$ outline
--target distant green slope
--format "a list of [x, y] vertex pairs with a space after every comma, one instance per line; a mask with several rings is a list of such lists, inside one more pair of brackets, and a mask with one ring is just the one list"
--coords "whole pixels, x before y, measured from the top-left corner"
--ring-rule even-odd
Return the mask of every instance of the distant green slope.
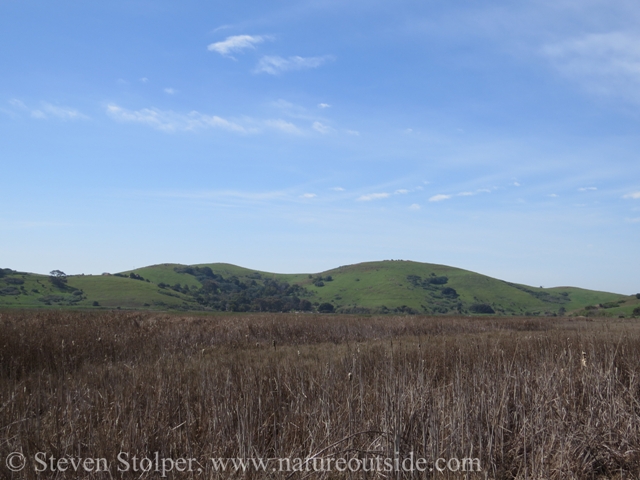
[[0, 307], [27, 308], [121, 308], [142, 309], [233, 310], [237, 311], [290, 309], [315, 310], [322, 304], [330, 304], [338, 312], [369, 312], [373, 313], [396, 312], [434, 314], [469, 314], [487, 312], [510, 315], [537, 315], [564, 314], [630, 316], [640, 303], [636, 297], [569, 287], [540, 288], [511, 283], [454, 267], [406, 261], [380, 261], [343, 266], [316, 274], [279, 274], [258, 271], [223, 263], [192, 265], [160, 264], [111, 275], [78, 275], [66, 277], [63, 283], [52, 281], [48, 276], [0, 270]]

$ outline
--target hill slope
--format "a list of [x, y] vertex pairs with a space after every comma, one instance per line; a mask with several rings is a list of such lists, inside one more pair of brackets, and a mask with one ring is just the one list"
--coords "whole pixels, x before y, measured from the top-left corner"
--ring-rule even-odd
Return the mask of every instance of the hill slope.
[[0, 269], [0, 307], [33, 308], [37, 307], [167, 309], [229, 311], [262, 311], [314, 310], [362, 313], [383, 313], [462, 314], [489, 313], [513, 315], [547, 315], [568, 313], [592, 315], [631, 315], [640, 304], [640, 299], [613, 293], [593, 291], [572, 287], [540, 288], [511, 283], [454, 267], [406, 261], [380, 261], [344, 266], [316, 274], [278, 274], [257, 271], [223, 263], [193, 265], [161, 264], [112, 275], [83, 275], [52, 277]]

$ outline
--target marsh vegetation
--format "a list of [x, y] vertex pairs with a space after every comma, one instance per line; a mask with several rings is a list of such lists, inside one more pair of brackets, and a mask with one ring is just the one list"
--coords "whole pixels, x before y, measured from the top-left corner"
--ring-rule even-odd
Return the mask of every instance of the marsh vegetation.
[[[354, 316], [303, 314], [252, 314], [188, 316], [124, 312], [4, 311], [0, 318], [0, 478], [67, 478], [51, 472], [35, 473], [34, 456], [39, 451], [57, 457], [116, 459], [119, 452], [175, 458], [244, 457], [279, 458], [383, 456], [405, 458], [411, 454], [425, 458], [480, 458], [482, 473], [432, 472], [427, 478], [565, 479], [636, 478], [640, 477], [640, 329], [636, 320], [490, 317]], [[396, 478], [388, 473], [324, 473], [313, 473], [307, 478]], [[12, 474], [3, 461], [13, 451], [23, 452], [29, 463], [24, 471]], [[82, 478], [160, 478], [155, 474], [113, 472], [86, 474]], [[286, 478], [288, 474], [246, 471], [237, 478]], [[230, 478], [234, 475], [217, 473], [203, 460], [203, 473], [192, 478]], [[424, 478], [424, 474], [401, 473], [397, 478]], [[170, 471], [166, 478], [191, 478]], [[309, 474], [301, 472], [290, 478], [304, 478]]]

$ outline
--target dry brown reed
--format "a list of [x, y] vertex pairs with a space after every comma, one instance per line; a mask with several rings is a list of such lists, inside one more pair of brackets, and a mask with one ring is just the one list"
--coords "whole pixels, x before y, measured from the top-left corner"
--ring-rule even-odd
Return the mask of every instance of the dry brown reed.
[[[444, 458], [480, 458], [482, 473], [463, 473], [313, 473], [309, 478], [443, 478], [557, 479], [640, 478], [640, 329], [631, 319], [609, 323], [590, 323], [561, 319], [386, 316], [372, 317], [279, 314], [224, 316], [177, 316], [142, 313], [81, 313], [51, 312], [1, 312], [0, 326], [0, 476], [9, 479], [62, 478], [161, 478], [156, 474], [110, 472], [78, 476], [49, 472], [35, 473], [34, 456], [38, 451], [57, 457], [116, 459], [119, 451], [146, 457], [158, 451], [161, 458], [201, 458], [203, 472], [190, 475], [169, 472], [166, 478], [232, 478], [232, 473], [216, 473], [206, 459], [213, 457], [275, 458], [361, 456]], [[21, 451], [29, 461], [26, 470], [13, 474], [3, 461], [13, 451]], [[244, 472], [236, 478], [288, 478], [284, 472]], [[308, 474], [296, 473], [290, 478], [305, 478]]]

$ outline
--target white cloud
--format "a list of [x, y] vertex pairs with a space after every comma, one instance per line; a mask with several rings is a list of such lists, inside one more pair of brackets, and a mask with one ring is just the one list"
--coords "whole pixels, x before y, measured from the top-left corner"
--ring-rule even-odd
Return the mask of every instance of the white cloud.
[[557, 194], [554, 193], [547, 195], [552, 198], [557, 198], [560, 196]]
[[640, 35], [633, 33], [614, 31], [615, 32], [591, 34], [552, 44], [548, 44], [542, 48], [541, 53], [552, 61], [556, 68], [563, 74], [580, 82], [589, 90], [596, 93], [608, 95], [620, 95], [640, 101], [638, 90], [640, 86]]
[[236, 52], [241, 52], [241, 51], [249, 48], [254, 50], [256, 44], [258, 44], [269, 38], [265, 36], [238, 35], [228, 37], [223, 41], [213, 43], [207, 46], [209, 51], [214, 51], [224, 56], [230, 56], [231, 53]]
[[8, 103], [14, 107], [22, 109], [28, 109], [28, 108], [23, 102], [19, 100], [14, 98], [9, 100]]
[[293, 56], [286, 59], [279, 56], [265, 56], [261, 58], [255, 69], [255, 73], [267, 73], [273, 75], [277, 75], [283, 72], [290, 71], [314, 68], [317, 68], [328, 61], [333, 60], [332, 56], [324, 55], [326, 56], [312, 57], [307, 57]]
[[326, 103], [319, 103], [318, 106], [318, 108], [324, 109], [326, 108], [330, 108], [328, 107], [332, 106]]
[[371, 193], [373, 194], [368, 194], [360, 196], [357, 200], [358, 201], [370, 201], [374, 200], [387, 198], [390, 196], [389, 193]]
[[214, 115], [209, 115], [194, 111], [185, 114], [168, 110], [162, 110], [155, 108], [146, 108], [138, 110], [129, 110], [114, 104], [109, 104], [106, 108], [106, 113], [113, 119], [124, 122], [131, 122], [143, 124], [165, 132], [192, 131], [211, 129], [220, 129], [238, 133], [249, 134], [261, 133], [267, 129], [276, 130], [286, 133], [299, 135], [303, 133], [298, 127], [291, 123], [281, 119], [258, 120], [250, 118], [243, 118], [241, 122], [227, 119]]
[[8, 103], [14, 107], [29, 113], [33, 118], [40, 119], [46, 119], [50, 117], [53, 117], [64, 120], [85, 120], [90, 118], [77, 110], [66, 106], [57, 106], [43, 101], [40, 109], [33, 109], [24, 104], [23, 102], [17, 99], [11, 99]]
[[409, 209], [412, 210], [416, 211], [421, 209], [420, 205], [415, 203], [411, 205], [410, 205]]
[[438, 202], [449, 199], [453, 196], [449, 195], [441, 194], [438, 194], [429, 198], [429, 202]]
[[359, 136], [360, 134], [360, 132], [353, 130], [346, 130], [346, 133], [353, 136]]
[[62, 119], [66, 120], [83, 119], [87, 119], [87, 116], [74, 109], [67, 107], [61, 106], [57, 106], [47, 103], [43, 103], [43, 109], [45, 113], [56, 117]]
[[588, 191], [596, 191], [597, 189], [597, 187], [582, 187], [577, 190], [583, 192]]
[[522, 186], [521, 185], [519, 182], [515, 181], [514, 181], [512, 185], [518, 187]]
[[317, 121], [313, 123], [312, 128], [317, 131], [323, 134], [325, 134], [329, 133], [332, 129], [329, 127], [325, 125], [320, 122]]
[[473, 192], [463, 192], [456, 194], [459, 196], [472, 196], [476, 194]]
[[395, 191], [394, 194], [405, 194], [409, 193], [409, 190], [405, 189], [399, 189]]
[[624, 195], [624, 197], [622, 198], [629, 199], [640, 199], [640, 191], [636, 192], [635, 192]]
[[294, 134], [298, 135], [302, 133], [299, 128], [292, 123], [280, 119], [272, 120], [266, 120], [265, 125], [271, 128], [281, 131], [285, 133]]
[[306, 193], [302, 195], [300, 195], [300, 198], [304, 198], [309, 199], [317, 197], [317, 195], [313, 193]]
[[143, 77], [138, 80], [142, 83], [146, 83], [148, 82], [148, 78], [144, 77]]
[[176, 93], [176, 90], [172, 88], [164, 88], [164, 92], [168, 94], [172, 95]]
[[125, 109], [114, 104], [107, 105], [107, 114], [118, 121], [141, 123], [166, 132], [187, 131], [210, 128], [219, 128], [240, 133], [247, 133], [246, 129], [238, 124], [217, 116], [206, 115], [193, 111], [188, 114], [182, 114], [171, 111], [164, 111], [153, 108], [147, 108], [134, 111]]
[[338, 191], [341, 192], [346, 190], [342, 187], [334, 187], [330, 189], [334, 191]]

